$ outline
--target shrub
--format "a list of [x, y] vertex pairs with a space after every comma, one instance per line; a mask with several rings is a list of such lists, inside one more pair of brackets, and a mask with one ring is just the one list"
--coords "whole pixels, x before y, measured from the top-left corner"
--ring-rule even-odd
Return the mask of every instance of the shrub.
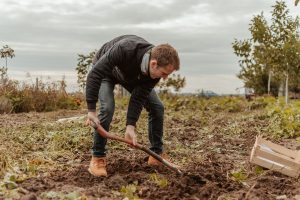
[[268, 131], [273, 135], [276, 137], [284, 137], [288, 138], [292, 137], [296, 137], [300, 136], [300, 104], [299, 102], [295, 102], [291, 103], [288, 105], [284, 105], [280, 102], [277, 103], [272, 105], [268, 105], [267, 109], [270, 122], [268, 127]]
[[3, 113], [9, 113], [13, 110], [13, 106], [12, 101], [8, 98], [4, 96], [0, 96], [0, 111], [1, 115]]
[[214, 97], [206, 101], [205, 111], [206, 110], [217, 112], [225, 111], [230, 112], [240, 112], [246, 109], [247, 105], [247, 103], [244, 98], [238, 97], [224, 96], [226, 97]]
[[77, 109], [81, 106], [81, 101], [79, 98], [68, 95], [62, 87], [59, 84], [54, 82], [50, 83], [45, 83], [40, 81], [35, 84], [22, 83], [15, 81], [9, 80], [4, 84], [0, 86], [0, 97], [1, 95], [0, 104], [0, 112], [12, 112], [16, 113], [23, 112], [35, 111], [39, 112], [48, 111], [53, 111], [59, 109]]
[[255, 101], [250, 102], [249, 109], [252, 110], [266, 108], [268, 105], [273, 104], [276, 102], [276, 98], [272, 97], [259, 97], [254, 100]]

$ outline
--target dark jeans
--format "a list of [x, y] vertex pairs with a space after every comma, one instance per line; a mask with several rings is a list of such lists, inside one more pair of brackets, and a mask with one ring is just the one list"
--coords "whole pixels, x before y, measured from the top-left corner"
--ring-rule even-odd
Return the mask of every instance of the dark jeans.
[[[145, 107], [148, 112], [148, 135], [151, 146], [150, 149], [158, 154], [162, 153], [163, 149], [163, 143], [162, 139], [163, 135], [164, 106], [157, 95], [154, 89], [153, 89], [150, 94], [146, 102]], [[98, 117], [100, 121], [103, 128], [107, 131], [109, 131], [110, 125], [114, 114], [115, 106], [114, 94], [113, 92], [115, 84], [112, 80], [108, 79], [102, 79], [101, 86], [99, 91], [100, 111]], [[100, 157], [106, 156], [106, 149], [105, 147], [108, 139], [101, 137], [95, 130], [94, 135], [94, 143], [92, 148], [92, 152], [93, 156]], [[130, 92], [130, 86], [129, 89]]]

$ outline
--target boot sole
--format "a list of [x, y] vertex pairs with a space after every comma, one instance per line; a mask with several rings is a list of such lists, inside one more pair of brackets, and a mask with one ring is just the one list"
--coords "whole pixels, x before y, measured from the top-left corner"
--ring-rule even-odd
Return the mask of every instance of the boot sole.
[[90, 168], [88, 168], [88, 172], [94, 176], [99, 177], [107, 177], [107, 175], [97, 175], [92, 172]]

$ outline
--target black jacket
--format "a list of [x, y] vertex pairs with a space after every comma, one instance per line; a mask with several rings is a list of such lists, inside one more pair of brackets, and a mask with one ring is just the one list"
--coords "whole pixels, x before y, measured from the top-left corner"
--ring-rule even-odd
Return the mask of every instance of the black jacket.
[[142, 38], [134, 35], [125, 35], [116, 38], [104, 44], [97, 53], [94, 60], [94, 66], [87, 76], [86, 93], [86, 99], [89, 111], [96, 111], [96, 104], [98, 100], [98, 95], [102, 79], [105, 77], [111, 78], [131, 92], [131, 96], [128, 107], [126, 125], [135, 125], [139, 117], [146, 100], [150, 92], [159, 81], [159, 79], [153, 79], [148, 75], [141, 74], [141, 65], [142, 59], [145, 53], [154, 46]]

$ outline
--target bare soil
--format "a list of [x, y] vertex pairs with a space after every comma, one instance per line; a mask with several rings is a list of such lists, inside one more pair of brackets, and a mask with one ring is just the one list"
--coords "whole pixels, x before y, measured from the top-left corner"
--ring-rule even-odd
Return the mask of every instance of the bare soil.
[[[148, 156], [143, 152], [127, 148], [123, 149], [111, 149], [107, 155], [108, 165], [108, 177], [98, 178], [91, 175], [87, 170], [91, 156], [88, 150], [78, 155], [79, 163], [71, 165], [62, 170], [51, 171], [46, 175], [42, 175], [25, 180], [19, 185], [31, 193], [23, 195], [23, 199], [39, 199], [42, 192], [53, 191], [67, 192], [79, 191], [90, 199], [124, 199], [125, 195], [120, 192], [121, 187], [131, 184], [135, 184], [137, 189], [134, 193], [141, 199], [237, 199], [261, 199], [265, 200], [278, 198], [287, 199], [299, 199], [300, 191], [300, 184], [299, 180], [271, 171], [266, 170], [261, 174], [255, 174], [255, 165], [249, 164], [249, 157], [255, 138], [258, 133], [256, 127], [263, 127], [266, 121], [257, 118], [253, 121], [241, 120], [237, 122], [239, 128], [237, 134], [225, 134], [233, 129], [225, 130], [239, 114], [224, 115], [226, 116], [213, 116], [204, 130], [199, 125], [199, 121], [189, 121], [172, 118], [167, 118], [166, 127], [168, 133], [165, 137], [165, 141], [171, 141], [169, 151], [175, 139], [185, 146], [185, 151], [178, 153], [174, 152], [170, 154], [174, 162], [180, 165], [184, 175], [179, 175], [165, 167], [151, 167], [147, 165]], [[30, 124], [34, 119], [41, 120], [54, 120], [65, 115], [73, 116], [81, 113], [66, 113], [62, 112], [54, 114], [34, 114], [29, 117], [25, 114], [9, 115], [10, 120], [5, 123]], [[154, 173], [168, 180], [167, 186], [161, 187], [148, 177]], [[231, 175], [231, 171], [243, 168], [247, 179], [243, 180], [235, 180]], [[293, 144], [291, 148], [299, 148], [293, 139], [283, 140], [275, 141], [286, 146]], [[189, 157], [193, 158], [185, 162], [181, 160]]]

